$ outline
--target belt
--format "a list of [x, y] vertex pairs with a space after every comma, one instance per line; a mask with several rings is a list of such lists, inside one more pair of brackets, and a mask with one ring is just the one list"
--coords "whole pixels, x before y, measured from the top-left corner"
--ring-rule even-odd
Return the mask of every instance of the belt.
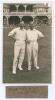
[[30, 40], [30, 42], [37, 42], [37, 40]]
[[26, 40], [22, 40], [16, 39], [16, 41], [24, 41]]

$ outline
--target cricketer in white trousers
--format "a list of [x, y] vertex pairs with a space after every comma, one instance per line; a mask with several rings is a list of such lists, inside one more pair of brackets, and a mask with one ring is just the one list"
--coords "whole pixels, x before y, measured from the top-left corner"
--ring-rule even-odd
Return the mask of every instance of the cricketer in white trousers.
[[[18, 66], [19, 70], [23, 70], [22, 66], [21, 68], [24, 58], [25, 50], [25, 46], [26, 34], [26, 30], [24, 29], [16, 28], [14, 29], [10, 32], [8, 36], [10, 36], [14, 38], [16, 40], [14, 46], [14, 54], [13, 67], [12, 73], [15, 74], [16, 74], [16, 69], [18, 64]], [[18, 59], [19, 57], [19, 61], [18, 63]]]
[[32, 70], [31, 69], [32, 60], [31, 62], [32, 55], [33, 53], [34, 63], [34, 67], [36, 67], [36, 69], [39, 69], [39, 66], [37, 66], [37, 62], [38, 52], [38, 42], [37, 41], [39, 37], [44, 37], [44, 35], [39, 31], [35, 29], [32, 30], [30, 29], [28, 30], [27, 31], [27, 49], [28, 61], [28, 70]]

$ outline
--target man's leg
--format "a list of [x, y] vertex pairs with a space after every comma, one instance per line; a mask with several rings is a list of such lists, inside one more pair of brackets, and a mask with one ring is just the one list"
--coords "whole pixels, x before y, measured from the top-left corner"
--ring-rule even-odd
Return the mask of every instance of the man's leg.
[[24, 69], [21, 67], [24, 59], [25, 51], [25, 45], [21, 45], [20, 52], [19, 60], [18, 67], [21, 71], [22, 70]]
[[28, 70], [31, 70], [31, 55], [32, 51], [31, 44], [27, 44], [27, 50], [28, 62]]
[[18, 62], [18, 58], [20, 50], [20, 47], [16, 45], [14, 45], [14, 57], [13, 64], [13, 68], [12, 73], [15, 74], [16, 74], [16, 70]]
[[34, 67], [37, 69], [39, 69], [39, 66], [37, 66], [37, 62], [38, 54], [38, 44], [36, 43], [34, 43], [33, 47], [33, 51], [34, 63]]

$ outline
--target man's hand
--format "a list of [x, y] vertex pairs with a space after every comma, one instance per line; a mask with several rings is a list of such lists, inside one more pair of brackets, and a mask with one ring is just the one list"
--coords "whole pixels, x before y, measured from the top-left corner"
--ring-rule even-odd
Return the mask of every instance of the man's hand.
[[26, 40], [27, 43], [30, 44], [30, 40]]

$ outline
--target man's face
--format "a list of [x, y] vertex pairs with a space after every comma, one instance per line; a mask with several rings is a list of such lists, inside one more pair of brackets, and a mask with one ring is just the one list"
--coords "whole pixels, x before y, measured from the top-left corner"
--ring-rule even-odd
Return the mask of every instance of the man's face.
[[27, 31], [29, 28], [29, 24], [26, 24], [25, 27]]
[[20, 24], [20, 29], [23, 29], [24, 25], [25, 24]]
[[30, 29], [33, 30], [33, 24], [30, 24]]

